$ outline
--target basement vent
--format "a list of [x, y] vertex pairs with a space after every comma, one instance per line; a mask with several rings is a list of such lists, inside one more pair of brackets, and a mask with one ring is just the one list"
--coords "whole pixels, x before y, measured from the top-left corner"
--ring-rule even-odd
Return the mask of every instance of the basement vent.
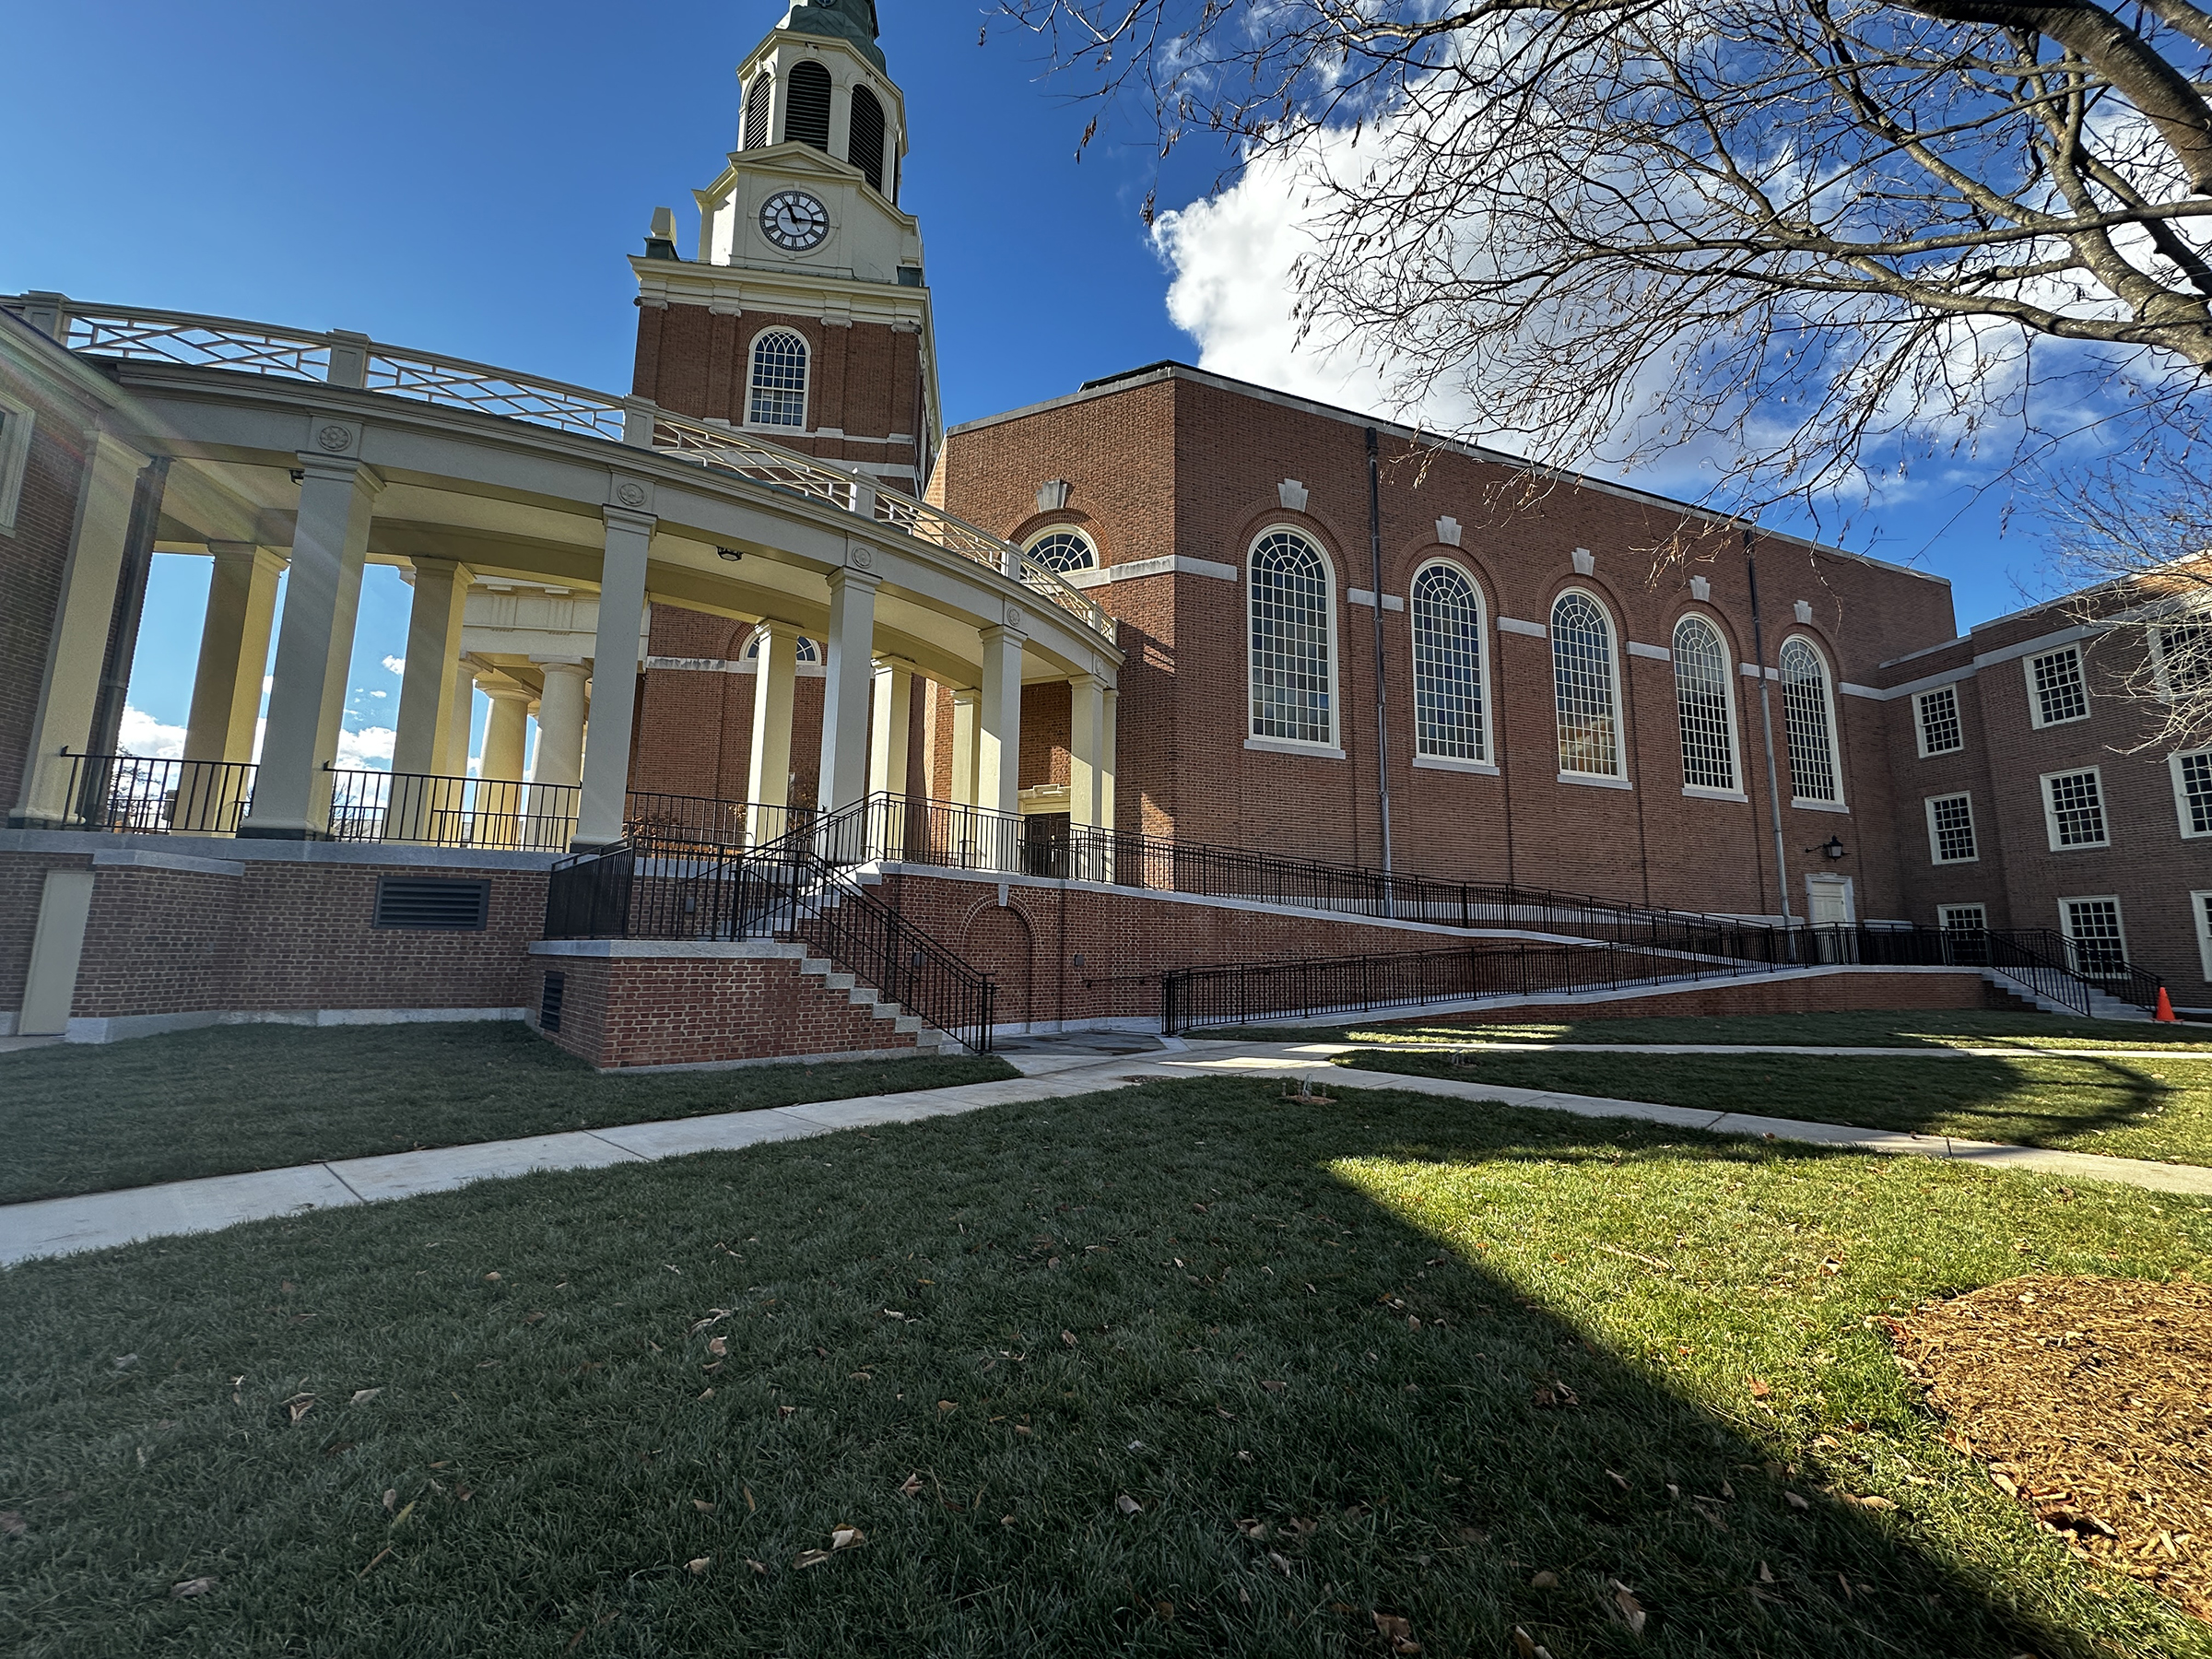
[[565, 991], [565, 972], [549, 972], [545, 975], [541, 998], [539, 1027], [544, 1033], [558, 1033], [561, 1028], [561, 1015]]
[[381, 929], [450, 931], [486, 931], [488, 924], [489, 881], [479, 879], [380, 877], [372, 926]]

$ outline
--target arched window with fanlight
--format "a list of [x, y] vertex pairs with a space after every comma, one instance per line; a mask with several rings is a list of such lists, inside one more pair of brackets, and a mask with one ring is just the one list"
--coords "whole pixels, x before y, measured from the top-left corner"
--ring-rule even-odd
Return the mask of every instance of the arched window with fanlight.
[[1825, 662], [1818, 647], [1802, 636], [1793, 636], [1784, 642], [1779, 656], [1793, 800], [1825, 805], [1841, 805], [1841, 767], [1835, 741], [1835, 716], [1831, 685]]
[[1065, 527], [1055, 527], [1034, 538], [1027, 548], [1029, 559], [1047, 569], [1064, 573], [1098, 568], [1099, 560], [1095, 546], [1082, 531]]
[[1672, 650], [1686, 789], [1734, 793], [1739, 789], [1728, 652], [1717, 629], [1707, 618], [1694, 614], [1682, 617], [1674, 632]]
[[[818, 664], [822, 660], [819, 648], [813, 640], [801, 636], [795, 640], [794, 661], [800, 664]], [[757, 629], [749, 637], [739, 660], [746, 662], [758, 662], [765, 636]]]
[[887, 124], [882, 104], [868, 88], [857, 85], [853, 91], [849, 121], [848, 159], [860, 170], [869, 185], [880, 193], [883, 185], [883, 165]]
[[1333, 580], [1325, 557], [1309, 538], [1294, 529], [1277, 528], [1265, 532], [1253, 543], [1249, 559], [1251, 736], [1334, 748], [1336, 741], [1333, 640]]
[[1569, 589], [1554, 603], [1550, 625], [1559, 769], [1562, 774], [1613, 779], [1623, 777], [1615, 636], [1606, 612], [1590, 594]]
[[1418, 570], [1410, 587], [1410, 606], [1413, 633], [1417, 757], [1486, 763], [1489, 760], [1484, 679], [1482, 605], [1478, 589], [1466, 573], [1454, 564], [1439, 560]]
[[806, 340], [791, 329], [771, 329], [756, 338], [751, 354], [747, 420], [752, 425], [800, 429], [805, 428], [808, 354]]

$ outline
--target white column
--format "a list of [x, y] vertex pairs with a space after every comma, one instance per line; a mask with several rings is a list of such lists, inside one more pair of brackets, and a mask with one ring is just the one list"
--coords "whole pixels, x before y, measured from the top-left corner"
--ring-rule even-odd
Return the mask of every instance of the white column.
[[245, 795], [244, 763], [252, 761], [279, 578], [288, 559], [285, 552], [250, 543], [210, 542], [213, 568], [191, 703], [172, 827], [182, 832], [226, 832], [233, 830]]
[[606, 534], [594, 662], [594, 712], [574, 844], [579, 851], [608, 846], [623, 839], [633, 733], [641, 624], [644, 612], [648, 559], [656, 519], [649, 514], [611, 507], [605, 510]]
[[1021, 688], [1024, 636], [1011, 628], [995, 625], [982, 629], [982, 670], [978, 718], [976, 800], [979, 806], [1006, 814], [1019, 813], [1018, 776]]
[[137, 477], [147, 458], [103, 430], [93, 435], [71, 549], [64, 570], [21, 798], [10, 822], [36, 826], [63, 822], [75, 808], [67, 798], [72, 765], [61, 751], [83, 754], [89, 738]]
[[1100, 771], [1100, 826], [1110, 831], [1115, 824], [1117, 762], [1118, 688], [1107, 687], [1101, 696], [1102, 723]]
[[[543, 690], [539, 700], [537, 752], [530, 781], [534, 785], [573, 786], [581, 781], [586, 705], [585, 688], [589, 671], [582, 658], [531, 658], [543, 671]], [[544, 808], [533, 808], [542, 816]]]
[[818, 805], [826, 813], [849, 806], [865, 796], [867, 780], [866, 745], [868, 735], [875, 599], [879, 578], [850, 568], [829, 572], [830, 601]]
[[437, 775], [447, 760], [455, 700], [464, 611], [473, 572], [449, 559], [415, 559], [414, 584], [392, 766], [394, 773]]
[[1097, 676], [1086, 674], [1070, 677], [1070, 824], [1077, 829], [1102, 827], [1100, 806], [1102, 800], [1100, 762], [1104, 747], [1103, 681]]
[[753, 805], [749, 814], [748, 842], [756, 846], [776, 839], [786, 831], [791, 776], [791, 753], [797, 629], [788, 623], [764, 619], [758, 626], [760, 642], [756, 671], [747, 797]]
[[239, 833], [275, 839], [320, 839], [327, 833], [332, 782], [323, 765], [335, 755], [345, 700], [362, 571], [374, 505], [383, 481], [362, 464], [302, 453], [298, 518], [261, 759], [249, 814]]
[[449, 720], [441, 746], [438, 771], [443, 776], [461, 778], [467, 776], [474, 717], [474, 702], [477, 687], [474, 670], [465, 659], [454, 663]]
[[490, 701], [477, 794], [477, 811], [488, 823], [488, 838], [493, 844], [512, 845], [519, 841], [529, 701], [527, 691], [502, 688], [488, 690]]
[[980, 689], [955, 688], [951, 695], [953, 723], [949, 794], [952, 801], [964, 806], [976, 806], [977, 713], [981, 697]]
[[877, 664], [874, 681], [873, 720], [870, 739], [869, 793], [905, 796], [909, 792], [908, 772], [913, 665], [897, 659], [886, 659]]

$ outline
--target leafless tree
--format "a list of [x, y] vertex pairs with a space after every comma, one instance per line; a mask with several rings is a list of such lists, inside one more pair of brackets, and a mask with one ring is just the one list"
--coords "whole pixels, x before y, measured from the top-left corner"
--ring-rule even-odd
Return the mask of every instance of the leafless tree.
[[[1083, 140], [1132, 110], [1166, 152], [1196, 140], [1222, 145], [1226, 169], [1282, 168], [1294, 175], [1313, 245], [1295, 269], [1297, 316], [1309, 336], [1366, 352], [1404, 410], [1465, 409], [1460, 430], [1557, 465], [1631, 465], [1688, 449], [1710, 470], [1712, 504], [1748, 515], [1786, 496], [1828, 511], [1925, 457], [1966, 453], [2071, 477], [2101, 460], [2121, 478], [2156, 456], [2189, 490], [2212, 417], [2212, 14], [2191, 0], [2141, 0], [2123, 12], [2081, 0], [1005, 0], [1003, 12], [1041, 36], [1065, 83], [1100, 104]], [[2124, 512], [2075, 491], [2084, 513]]]

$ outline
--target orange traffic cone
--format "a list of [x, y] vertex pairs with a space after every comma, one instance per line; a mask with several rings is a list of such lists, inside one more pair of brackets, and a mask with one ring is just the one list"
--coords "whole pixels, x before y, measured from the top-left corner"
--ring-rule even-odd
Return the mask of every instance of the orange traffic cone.
[[2176, 1023], [2176, 1017], [2167, 990], [2162, 984], [2159, 990], [2154, 1017], [2155, 1021], [2169, 1023]]

